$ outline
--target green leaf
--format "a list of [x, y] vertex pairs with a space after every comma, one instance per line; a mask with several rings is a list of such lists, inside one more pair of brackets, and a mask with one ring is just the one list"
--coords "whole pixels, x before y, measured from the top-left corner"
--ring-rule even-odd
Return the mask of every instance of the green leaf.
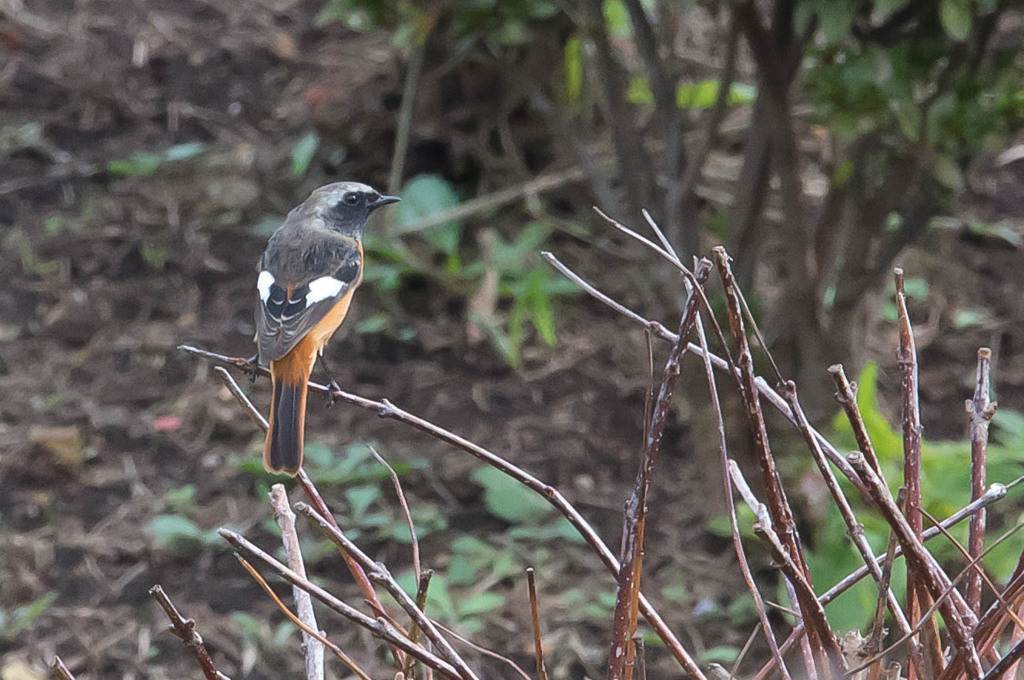
[[501, 607], [505, 603], [506, 598], [503, 594], [488, 592], [480, 592], [458, 600], [458, 612], [460, 617], [469, 616], [491, 612]]
[[164, 163], [164, 155], [157, 153], [136, 151], [129, 160], [115, 160], [107, 162], [107, 173], [116, 176], [144, 176], [152, 174]]
[[635, 104], [653, 104], [654, 100], [653, 93], [650, 88], [648, 79], [644, 76], [639, 75], [635, 75], [631, 77], [626, 95], [628, 101]]
[[200, 142], [190, 142], [173, 146], [166, 150], [164, 156], [166, 161], [177, 161], [190, 159], [202, 153], [206, 147], [204, 143]]
[[[415, 231], [417, 222], [456, 206], [460, 201], [452, 184], [439, 176], [431, 174], [423, 174], [413, 177], [402, 189], [402, 202], [398, 204], [395, 213], [397, 227], [403, 231]], [[422, 235], [430, 244], [447, 254], [454, 254], [457, 250], [461, 234], [461, 221], [451, 220], [423, 230]]]
[[606, 0], [603, 4], [603, 14], [608, 27], [609, 32], [616, 37], [628, 37], [632, 31], [632, 26], [628, 12], [622, 0]]
[[372, 503], [379, 499], [381, 495], [378, 487], [365, 485], [350, 488], [346, 490], [345, 496], [349, 503], [351, 508], [351, 513], [353, 517], [358, 518], [364, 515]]
[[573, 35], [566, 42], [563, 57], [566, 99], [570, 102], [574, 102], [578, 100], [582, 92], [583, 74], [582, 43], [578, 36]]
[[148, 532], [161, 547], [171, 548], [194, 542], [204, 542], [205, 532], [191, 520], [179, 515], [158, 515], [152, 519], [149, 525]]
[[[680, 84], [676, 90], [676, 103], [679, 108], [686, 109], [709, 109], [717, 102], [720, 83], [719, 79], [706, 79], [701, 81]], [[727, 94], [727, 105], [734, 106], [753, 102], [756, 97], [756, 87], [740, 83], [732, 83]]]
[[525, 523], [538, 523], [555, 512], [554, 508], [541, 497], [504, 473], [492, 467], [481, 467], [473, 472], [473, 479], [484, 488], [484, 502], [489, 512], [497, 517], [514, 524]]
[[950, 38], [958, 42], [964, 42], [970, 35], [972, 24], [972, 16], [969, 2], [965, 0], [941, 0], [939, 8], [940, 19], [943, 29]]
[[954, 320], [954, 327], [959, 330], [982, 326], [985, 322], [987, 317], [983, 311], [977, 310], [957, 310]]
[[15, 608], [8, 613], [0, 607], [0, 640], [11, 640], [23, 631], [30, 629], [37, 618], [45, 613], [57, 598], [57, 592], [48, 592], [40, 597], [25, 605]]
[[305, 175], [320, 144], [320, 139], [319, 134], [315, 131], [310, 131], [296, 142], [291, 151], [291, 175], [297, 178]]
[[956, 192], [962, 191], [964, 184], [963, 174], [959, 166], [951, 156], [943, 154], [934, 157], [932, 167], [932, 173], [936, 180], [944, 187]]

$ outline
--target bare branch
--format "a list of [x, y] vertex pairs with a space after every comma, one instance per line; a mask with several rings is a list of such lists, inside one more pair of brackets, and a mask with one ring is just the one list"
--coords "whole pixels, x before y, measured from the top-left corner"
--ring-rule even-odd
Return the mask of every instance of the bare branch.
[[[991, 348], [979, 348], [975, 392], [972, 400], [966, 400], [965, 406], [969, 422], [971, 445], [971, 500], [975, 500], [983, 494], [986, 481], [987, 451], [989, 424], [997, 409], [997, 404], [990, 401]], [[986, 513], [983, 508], [971, 518], [969, 530], [969, 554], [972, 559], [983, 551], [986, 523]], [[968, 580], [965, 598], [976, 616], [980, 614], [981, 586], [982, 573], [979, 573]]]
[[537, 668], [538, 680], [548, 680], [547, 672], [544, 661], [544, 651], [541, 636], [539, 610], [535, 579], [534, 569], [531, 567], [526, 570], [528, 585], [533, 630], [536, 664]]
[[383, 618], [373, 619], [345, 603], [307, 579], [302, 577], [246, 539], [235, 532], [222, 528], [217, 532], [238, 550], [260, 561], [284, 579], [308, 592], [315, 598], [340, 615], [383, 639], [391, 645], [416, 658], [452, 680], [461, 680], [457, 670], [445, 660], [412, 643]]
[[328, 640], [322, 633], [309, 626], [289, 610], [254, 567], [240, 555], [236, 554], [236, 558], [271, 599], [291, 621], [303, 631], [304, 635], [309, 635], [325, 647], [333, 652], [337, 658], [358, 676], [362, 680], [372, 680], [369, 676], [349, 657], [336, 645]]
[[54, 656], [54, 658], [50, 665], [52, 680], [75, 680], [75, 677], [66, 666], [60, 656]]
[[205, 646], [201, 637], [195, 628], [195, 621], [182, 616], [160, 585], [155, 585], [148, 590], [150, 595], [154, 597], [164, 610], [171, 623], [169, 630], [183, 642], [192, 652], [206, 680], [231, 680], [217, 670]]
[[392, 576], [386, 565], [381, 562], [376, 562], [367, 555], [338, 528], [306, 503], [298, 502], [295, 508], [311, 519], [338, 547], [343, 549], [354, 558], [367, 573], [371, 580], [383, 586], [430, 640], [440, 651], [447, 661], [453, 665], [464, 680], [477, 680], [475, 674], [441, 634], [432, 621], [423, 612]]
[[[285, 487], [281, 484], [273, 484], [270, 497], [275, 519], [281, 531], [284, 548], [290, 568], [303, 577], [307, 576], [295, 524], [295, 516], [290, 507]], [[314, 637], [304, 631], [302, 647], [304, 651], [306, 676], [307, 680], [322, 680], [324, 676], [324, 646]], [[319, 631], [314, 613], [310, 594], [293, 585], [293, 593], [298, 617], [308, 629]]]

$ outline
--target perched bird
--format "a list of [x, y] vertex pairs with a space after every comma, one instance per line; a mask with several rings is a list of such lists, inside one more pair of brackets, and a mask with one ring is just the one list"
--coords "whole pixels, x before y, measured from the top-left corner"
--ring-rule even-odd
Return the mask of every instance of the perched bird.
[[361, 281], [363, 270], [363, 250], [361, 239], [368, 217], [378, 208], [399, 201], [398, 197], [382, 195], [367, 185], [353, 182], [338, 182], [315, 189], [305, 202], [291, 211], [282, 226], [274, 232], [260, 261], [257, 284], [256, 337], [258, 362], [269, 365], [273, 386], [273, 393], [263, 463], [266, 471], [295, 475], [302, 464], [307, 384], [315, 363], [328, 341], [346, 317], [354, 292]]

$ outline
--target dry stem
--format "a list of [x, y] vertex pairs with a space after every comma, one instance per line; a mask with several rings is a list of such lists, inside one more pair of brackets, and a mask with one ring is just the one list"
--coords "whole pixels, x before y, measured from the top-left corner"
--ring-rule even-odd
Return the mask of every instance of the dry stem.
[[[975, 500], [983, 494], [986, 481], [987, 448], [989, 424], [997, 408], [997, 404], [989, 400], [990, 388], [991, 348], [979, 348], [974, 399], [964, 402], [969, 422], [971, 445], [971, 499]], [[983, 508], [971, 518], [969, 529], [968, 552], [973, 559], [983, 551], [986, 523], [986, 513]], [[980, 614], [981, 589], [981, 571], [977, 575], [970, 577], [967, 584], [965, 598], [972, 611], [976, 616]]]
[[547, 672], [544, 661], [544, 653], [541, 635], [538, 598], [537, 597], [534, 569], [531, 567], [526, 570], [528, 585], [532, 621], [537, 672], [539, 680], [548, 680]]
[[171, 623], [169, 630], [176, 636], [180, 638], [185, 645], [189, 647], [202, 671], [206, 680], [229, 680], [226, 676], [217, 671], [200, 635], [195, 628], [195, 621], [182, 616], [160, 585], [155, 585], [149, 589], [150, 595], [154, 597], [164, 610]]
[[[295, 516], [290, 507], [285, 487], [281, 484], [273, 484], [270, 497], [275, 519], [281, 531], [284, 548], [290, 568], [303, 577], [307, 576], [295, 524]], [[307, 680], [322, 680], [324, 676], [324, 647], [316, 638], [303, 631], [303, 641], [302, 646], [304, 651], [306, 676]], [[297, 616], [307, 628], [319, 632], [310, 595], [301, 589], [293, 586], [293, 597], [295, 601]]]
[[452, 680], [462, 680], [459, 672], [445, 660], [412, 643], [384, 618], [373, 619], [340, 600], [328, 592], [296, 573], [249, 541], [235, 532], [222, 528], [217, 532], [238, 550], [260, 561], [284, 579], [308, 592], [315, 598], [340, 615], [383, 639], [391, 645], [416, 658]]

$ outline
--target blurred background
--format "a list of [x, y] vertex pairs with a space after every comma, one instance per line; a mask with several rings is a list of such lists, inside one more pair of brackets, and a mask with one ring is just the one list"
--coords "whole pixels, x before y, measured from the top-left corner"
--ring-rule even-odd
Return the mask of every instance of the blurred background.
[[[240, 568], [214, 529], [230, 525], [265, 545], [278, 545], [259, 459], [263, 438], [204, 362], [175, 350], [183, 342], [234, 356], [252, 355], [255, 264], [271, 232], [317, 185], [350, 178], [405, 198], [368, 229], [366, 275], [352, 314], [326, 355], [343, 389], [401, 406], [498, 452], [561, 489], [615, 547], [640, 450], [648, 361], [643, 330], [584, 295], [539, 257], [547, 249], [631, 309], [675, 329], [683, 299], [682, 280], [671, 267], [594, 216], [591, 205], [648, 234], [640, 211], [647, 208], [685, 260], [724, 243], [782, 371], [799, 382], [805, 407], [836, 440], [854, 446], [836, 415], [826, 366], [842, 361], [859, 385], [878, 451], [894, 466], [900, 459], [892, 267], [904, 267], [920, 355], [929, 509], [942, 516], [968, 499], [965, 400], [972, 393], [976, 347], [992, 346], [998, 402], [990, 481], [1012, 479], [1024, 444], [1024, 259], [1024, 93], [1024, 10], [1006, 0], [433, 0], [0, 0], [0, 674], [6, 680], [44, 677], [44, 660], [59, 652], [79, 678], [195, 677], [197, 671], [145, 591], [158, 582], [202, 631], [221, 670], [233, 678], [292, 677], [302, 664], [296, 631]], [[368, 452], [371, 444], [401, 472], [432, 579], [430, 609], [461, 633], [528, 665], [532, 652], [524, 568], [537, 567], [549, 670], [555, 679], [601, 675], [609, 633], [615, 583], [548, 505], [462, 453], [374, 414], [311, 397], [307, 425], [307, 469], [352, 537], [409, 580], [409, 537], [386, 473]], [[687, 363], [652, 501], [644, 588], [701, 663], [734, 661], [757, 619], [730, 548], [704, 380], [697, 362]], [[825, 588], [855, 566], [836, 518], [821, 511], [824, 489], [792, 432], [773, 422], [812, 556], [815, 584]], [[360, 598], [336, 555], [300, 522], [313, 575], [358, 605]], [[328, 616], [320, 625], [367, 669], [385, 668], [375, 640]], [[828, 612], [850, 630], [870, 620], [871, 588], [840, 599]], [[652, 639], [647, 664], [654, 678], [677, 672]], [[992, 553], [995, 577], [1012, 570], [1020, 545]], [[990, 522], [1014, 522], [1021, 504], [1010, 499]], [[261, 379], [249, 392], [265, 411], [269, 384]], [[743, 461], [747, 442], [738, 427], [732, 454]], [[877, 550], [888, 536], [881, 525], [867, 529]], [[493, 677], [507, 677], [508, 668], [480, 659]], [[754, 552], [755, 566], [772, 580], [766, 555]]]

